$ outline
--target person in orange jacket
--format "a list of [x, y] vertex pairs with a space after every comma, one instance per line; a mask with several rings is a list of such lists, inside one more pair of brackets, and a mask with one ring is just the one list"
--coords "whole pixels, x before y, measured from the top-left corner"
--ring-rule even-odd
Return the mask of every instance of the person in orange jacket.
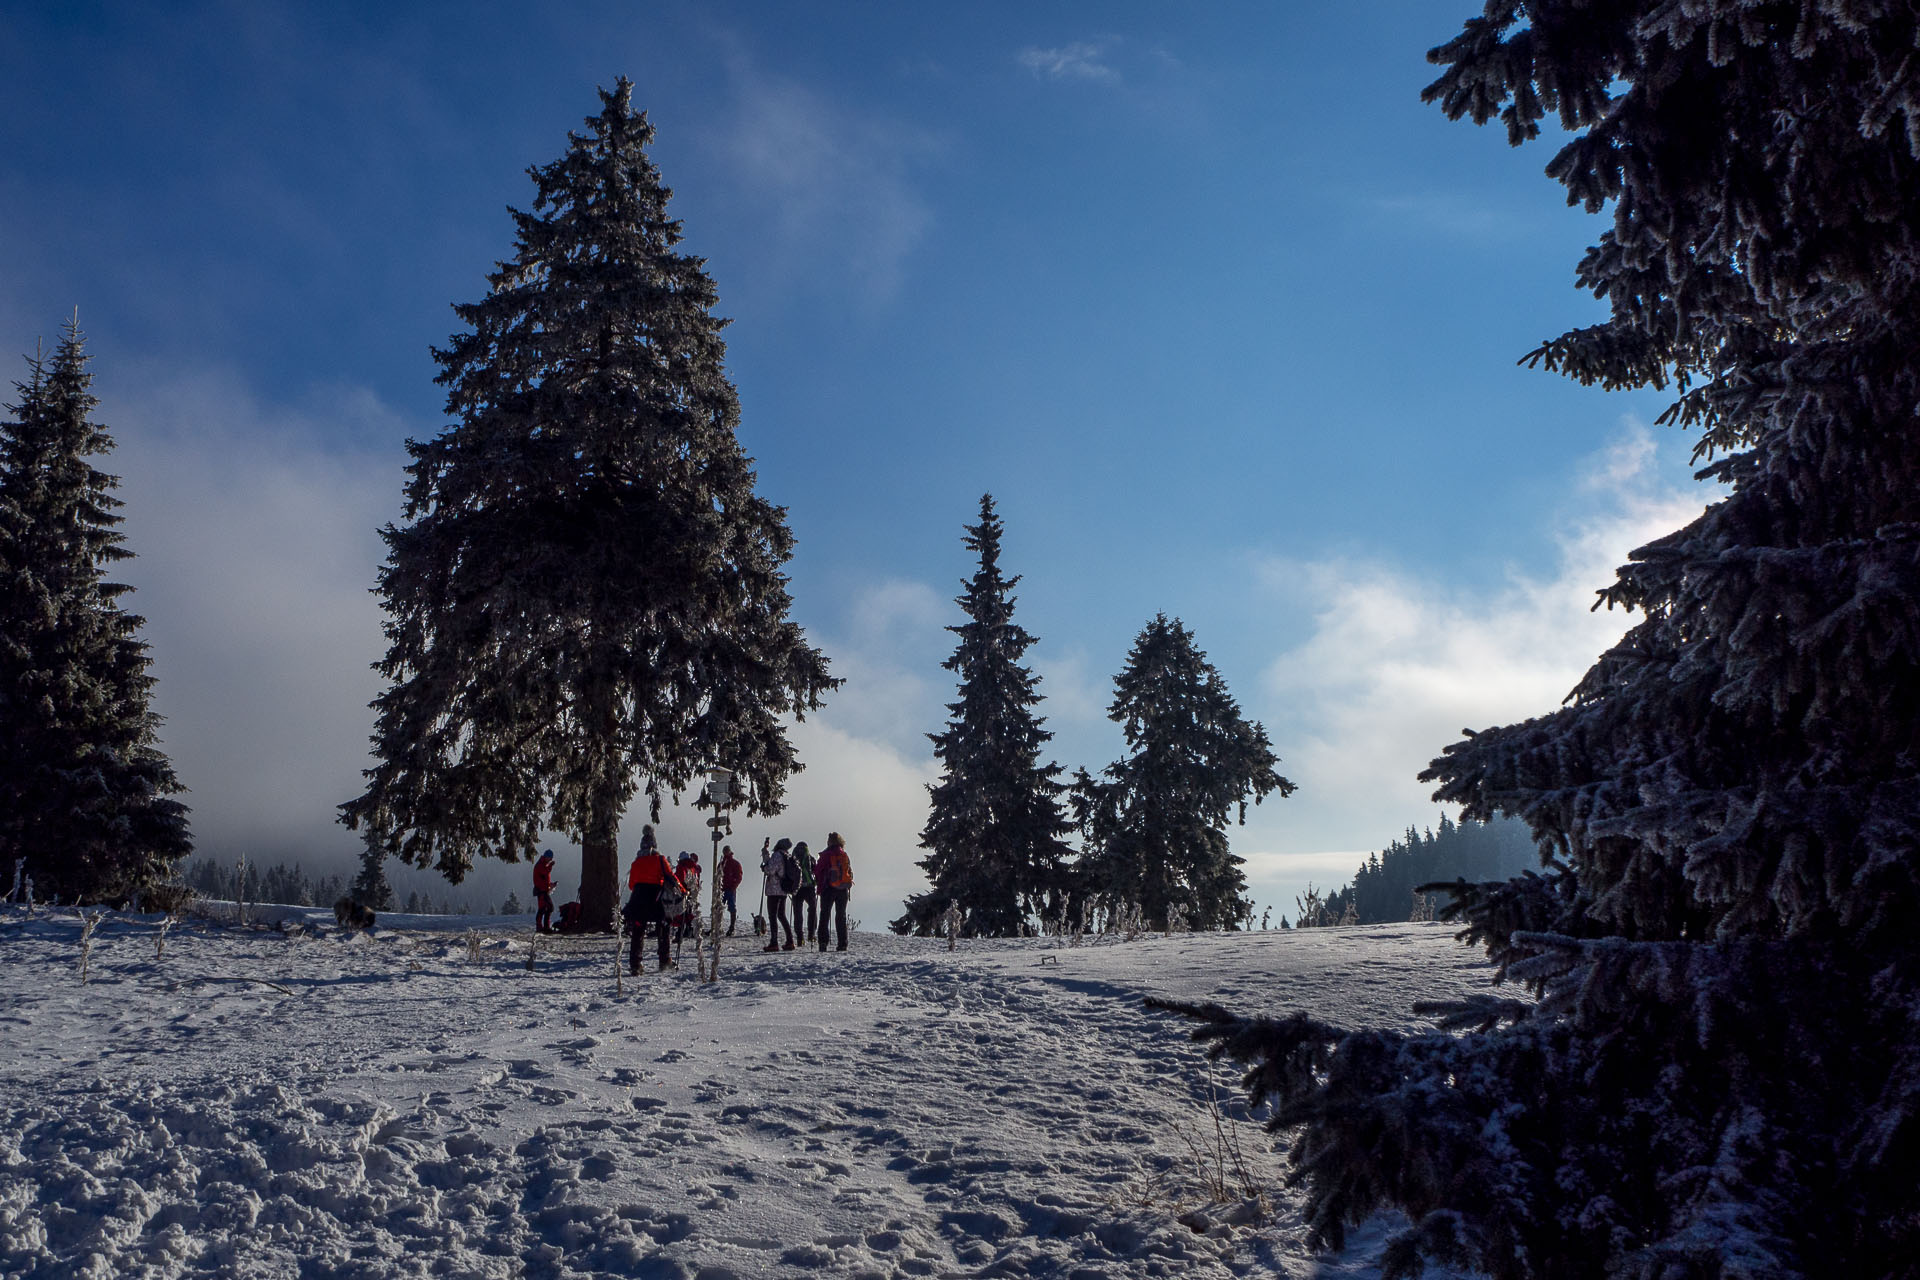
[[633, 931], [629, 973], [636, 975], [642, 973], [642, 950], [649, 925], [657, 924], [659, 929], [658, 960], [661, 971], [676, 967], [670, 956], [670, 928], [662, 905], [662, 894], [670, 884], [683, 893], [685, 889], [665, 855], [660, 852], [654, 839], [651, 825], [643, 828], [641, 846], [630, 867], [628, 877], [630, 897], [622, 913]]
[[555, 856], [550, 848], [542, 851], [533, 868], [533, 891], [537, 907], [536, 918], [536, 930], [540, 933], [552, 933], [551, 922], [554, 908], [552, 897], [554, 882]]
[[829, 920], [837, 914], [837, 950], [846, 951], [848, 944], [847, 910], [853, 878], [844, 840], [839, 832], [829, 832], [827, 846], [819, 856], [813, 873], [820, 897], [820, 911], [818, 935], [820, 951], [826, 951]]

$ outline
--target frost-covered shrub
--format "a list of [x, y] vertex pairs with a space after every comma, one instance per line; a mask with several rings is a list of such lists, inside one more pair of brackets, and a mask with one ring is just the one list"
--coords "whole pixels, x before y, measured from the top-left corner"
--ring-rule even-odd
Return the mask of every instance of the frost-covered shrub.
[[1636, 551], [1600, 599], [1643, 615], [1555, 712], [1455, 743], [1426, 775], [1471, 818], [1522, 817], [1543, 846], [1543, 870], [1504, 883], [1453, 884], [1449, 913], [1534, 1000], [1488, 997], [1445, 1011], [1445, 1033], [1349, 1032], [1306, 1016], [1254, 1020], [1194, 1007], [1217, 1051], [1249, 1062], [1248, 1089], [1298, 1134], [1289, 1155], [1323, 1240], [1384, 1206], [1403, 1209], [1412, 1223], [1387, 1249], [1385, 1275], [1414, 1275], [1423, 1257], [1509, 1277], [1913, 1276], [1920, 1248], [1912, 1175], [1920, 1160], [1920, 589], [1920, 24], [1911, 5], [1842, 2], [1496, 0], [1432, 57], [1447, 70], [1427, 94], [1454, 117], [1501, 118], [1517, 144], [1552, 110], [1573, 134], [1548, 167], [1573, 200], [1614, 215], [1577, 277], [1612, 309], [1608, 321], [1545, 343], [1529, 361], [1603, 387], [1675, 387], [1666, 422], [1697, 429], [1703, 473], [1729, 489], [1694, 522]]
[[105, 913], [99, 910], [80, 913], [81, 931], [79, 940], [80, 948], [80, 982], [84, 985], [90, 980], [90, 964], [93, 947], [93, 936]]

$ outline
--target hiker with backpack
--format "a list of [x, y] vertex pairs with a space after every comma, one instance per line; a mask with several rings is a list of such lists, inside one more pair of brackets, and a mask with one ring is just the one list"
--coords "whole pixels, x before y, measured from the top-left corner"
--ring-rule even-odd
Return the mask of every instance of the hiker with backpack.
[[699, 894], [702, 872], [698, 856], [689, 851], [681, 851], [675, 869], [677, 878], [684, 888], [685, 898], [681, 910], [674, 916], [676, 940], [683, 940], [690, 934], [698, 934], [698, 916]]
[[819, 927], [816, 915], [816, 891], [813, 870], [814, 859], [810, 856], [808, 845], [804, 840], [794, 846], [791, 856], [798, 870], [798, 885], [790, 896], [789, 907], [792, 925], [799, 935], [810, 943], [815, 939]]
[[542, 851], [533, 868], [533, 891], [536, 904], [536, 931], [543, 934], [552, 932], [553, 898], [555, 857], [551, 848]]
[[819, 951], [826, 951], [829, 920], [837, 914], [837, 951], [847, 951], [849, 934], [847, 920], [847, 910], [853, 878], [844, 840], [839, 832], [830, 832], [827, 838], [827, 847], [820, 855], [814, 868], [814, 877], [820, 897], [818, 932]]
[[728, 915], [727, 937], [734, 935], [737, 919], [737, 891], [744, 878], [743, 868], [729, 845], [723, 847], [720, 869], [723, 899]]
[[670, 955], [670, 930], [667, 909], [670, 905], [676, 912], [684, 907], [685, 889], [654, 840], [651, 825], [643, 829], [641, 846], [630, 868], [628, 878], [630, 897], [622, 912], [633, 934], [629, 973], [639, 975], [642, 971], [642, 951], [649, 924], [659, 927], [658, 957], [660, 971], [676, 967]]
[[[795, 950], [794, 930], [786, 915], [786, 899], [799, 882], [798, 869], [791, 855], [792, 842], [784, 837], [762, 854], [762, 869], [764, 873], [764, 886], [770, 919], [768, 944], [762, 949], [766, 952]], [[783, 947], [779, 941], [781, 931], [784, 926], [788, 938]]]

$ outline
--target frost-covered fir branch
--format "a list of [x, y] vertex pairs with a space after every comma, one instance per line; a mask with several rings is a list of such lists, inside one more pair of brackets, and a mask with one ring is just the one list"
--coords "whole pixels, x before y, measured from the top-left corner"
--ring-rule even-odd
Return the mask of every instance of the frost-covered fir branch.
[[1411, 1219], [1386, 1252], [1383, 1275], [1414, 1275], [1423, 1260], [1473, 1268], [1498, 1280], [1912, 1274], [1920, 1243], [1909, 1173], [1920, 1161], [1920, 784], [1920, 107], [1911, 6], [1830, 2], [1495, 0], [1429, 57], [1444, 69], [1425, 95], [1453, 117], [1501, 121], [1516, 144], [1536, 137], [1549, 111], [1565, 134], [1548, 169], [1574, 203], [1611, 213], [1576, 274], [1610, 315], [1541, 345], [1525, 361], [1604, 388], [1673, 388], [1665, 422], [1694, 430], [1703, 477], [1725, 486], [1697, 520], [1634, 551], [1599, 601], [1640, 615], [1556, 711], [1466, 735], [1423, 774], [1470, 820], [1524, 819], [1545, 855], [1540, 870], [1503, 882], [1451, 882], [1445, 915], [1534, 997], [1436, 1009], [1447, 1035], [1400, 1035], [1183, 1007], [1218, 1053], [1246, 1062], [1252, 1094], [1273, 1099], [1321, 1237], [1386, 1207]]

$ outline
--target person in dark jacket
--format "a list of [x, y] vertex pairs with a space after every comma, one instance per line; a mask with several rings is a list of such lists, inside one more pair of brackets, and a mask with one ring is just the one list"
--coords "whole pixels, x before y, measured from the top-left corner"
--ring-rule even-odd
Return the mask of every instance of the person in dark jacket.
[[630, 896], [623, 913], [631, 929], [632, 942], [629, 972], [635, 975], [642, 973], [642, 950], [649, 925], [657, 925], [659, 930], [658, 954], [659, 968], [663, 971], [676, 967], [670, 956], [671, 932], [663, 907], [662, 895], [669, 885], [683, 891], [672, 866], [656, 845], [643, 837], [641, 848], [630, 868], [628, 877]]
[[806, 942], [813, 942], [819, 927], [816, 911], [816, 894], [813, 869], [814, 862], [806, 842], [802, 841], [794, 845], [791, 855], [799, 870], [799, 886], [789, 898], [789, 911], [793, 928]]
[[744, 869], [729, 846], [723, 846], [721, 865], [721, 884], [724, 902], [728, 915], [727, 937], [734, 935], [737, 918], [737, 891], [744, 878]]
[[534, 866], [533, 873], [533, 891], [536, 903], [536, 930], [540, 933], [552, 933], [553, 897], [555, 857], [551, 848], [542, 851]]
[[820, 911], [818, 934], [820, 951], [826, 951], [829, 920], [837, 914], [837, 951], [847, 951], [848, 937], [847, 910], [853, 878], [843, 837], [838, 832], [830, 832], [827, 839], [827, 847], [821, 854], [814, 869], [815, 881], [819, 887]]

